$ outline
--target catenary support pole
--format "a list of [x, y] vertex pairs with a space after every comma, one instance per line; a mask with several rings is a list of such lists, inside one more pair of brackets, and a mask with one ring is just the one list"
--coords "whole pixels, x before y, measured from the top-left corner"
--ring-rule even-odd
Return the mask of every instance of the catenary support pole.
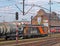
[[24, 3], [25, 5], [25, 0], [23, 0], [23, 16], [24, 14], [24, 9], [25, 11]]

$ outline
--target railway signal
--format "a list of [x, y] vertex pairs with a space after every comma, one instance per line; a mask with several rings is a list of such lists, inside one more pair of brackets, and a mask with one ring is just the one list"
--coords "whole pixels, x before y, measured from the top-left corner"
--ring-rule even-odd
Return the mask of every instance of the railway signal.
[[18, 12], [16, 12], [16, 20], [18, 20]]

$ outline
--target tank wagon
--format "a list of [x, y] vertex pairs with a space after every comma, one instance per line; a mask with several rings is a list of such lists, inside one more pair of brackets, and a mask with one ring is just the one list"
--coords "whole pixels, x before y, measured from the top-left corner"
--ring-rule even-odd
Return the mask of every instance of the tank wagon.
[[[16, 33], [16, 25], [15, 25], [11, 23], [6, 23], [8, 24], [4, 23], [6, 24], [2, 23], [0, 26], [0, 38], [5, 38], [7, 40], [9, 38], [13, 39], [14, 37], [15, 39]], [[19, 30], [18, 31], [19, 33]]]

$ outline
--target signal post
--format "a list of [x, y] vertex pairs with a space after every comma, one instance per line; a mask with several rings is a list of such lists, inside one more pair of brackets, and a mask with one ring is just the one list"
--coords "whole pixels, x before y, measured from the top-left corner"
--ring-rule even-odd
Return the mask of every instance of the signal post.
[[17, 24], [18, 18], [18, 12], [16, 12], [16, 46], [18, 43], [18, 22]]

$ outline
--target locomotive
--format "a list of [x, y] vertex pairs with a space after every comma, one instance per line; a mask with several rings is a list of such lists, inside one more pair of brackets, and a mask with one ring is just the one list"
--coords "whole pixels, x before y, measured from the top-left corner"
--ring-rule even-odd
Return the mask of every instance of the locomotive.
[[25, 38], [27, 38], [34, 37], [32, 38], [37, 37], [44, 36], [48, 36], [48, 27], [44, 27], [43, 25], [25, 25], [23, 28], [23, 37]]

